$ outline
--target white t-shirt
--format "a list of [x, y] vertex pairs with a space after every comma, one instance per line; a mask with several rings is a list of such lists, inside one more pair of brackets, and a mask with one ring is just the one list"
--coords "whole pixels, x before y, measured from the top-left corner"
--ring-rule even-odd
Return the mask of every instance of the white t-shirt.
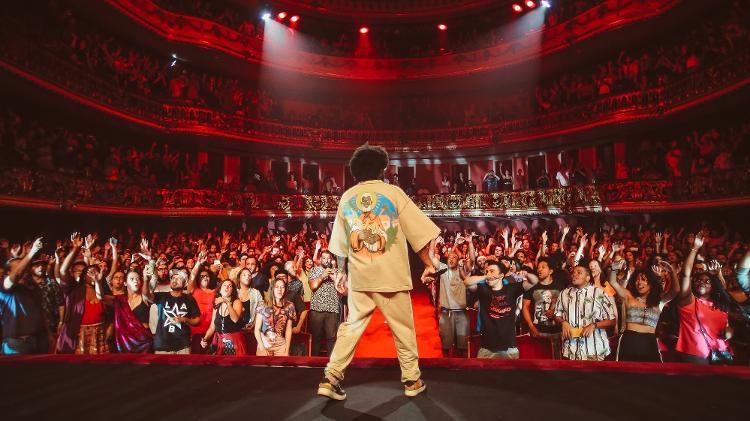
[[561, 187], [565, 187], [569, 186], [569, 176], [566, 170], [565, 172], [558, 171], [555, 177]]

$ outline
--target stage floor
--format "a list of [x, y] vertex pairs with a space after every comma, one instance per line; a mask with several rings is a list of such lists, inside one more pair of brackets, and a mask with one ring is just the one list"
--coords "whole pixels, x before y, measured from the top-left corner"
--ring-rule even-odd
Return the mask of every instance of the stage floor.
[[[318, 358], [265, 359], [258, 357], [239, 358], [195, 356], [112, 356], [81, 358], [70, 356], [0, 357], [0, 419], [108, 420], [113, 419], [146, 420], [178, 419], [182, 420], [309, 419], [360, 420], [392, 419], [397, 420], [500, 419], [531, 421], [568, 419], [585, 420], [620, 419], [657, 420], [747, 420], [750, 385], [750, 368], [709, 368], [672, 364], [585, 363], [550, 361], [422, 360], [423, 376], [428, 385], [427, 392], [415, 398], [406, 398], [399, 382], [399, 372], [395, 359], [355, 360], [344, 383], [349, 400], [335, 402], [316, 396], [316, 390], [325, 360]], [[271, 366], [266, 364], [289, 364], [293, 366]]]

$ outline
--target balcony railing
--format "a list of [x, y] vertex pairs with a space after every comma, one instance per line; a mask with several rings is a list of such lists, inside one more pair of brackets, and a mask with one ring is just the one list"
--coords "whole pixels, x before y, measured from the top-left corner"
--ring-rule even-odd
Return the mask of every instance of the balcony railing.
[[[195, 216], [206, 215], [274, 217], [335, 217], [339, 200], [338, 196], [261, 194], [203, 189], [162, 189], [84, 178], [57, 172], [44, 172], [19, 168], [0, 167], [0, 205], [52, 208], [93, 212]], [[590, 214], [614, 211], [633, 212], [750, 204], [750, 167], [730, 171], [666, 180], [630, 181], [511, 192], [460, 194], [417, 195], [412, 198], [420, 208], [432, 217], [473, 217], [572, 214]]]
[[470, 52], [454, 53], [430, 57], [398, 59], [359, 58], [327, 56], [300, 51], [291, 54], [275, 55], [271, 58], [262, 55], [263, 40], [255, 36], [247, 35], [207, 19], [175, 13], [164, 9], [150, 0], [106, 0], [110, 5], [154, 32], [171, 40], [194, 44], [204, 48], [213, 48], [243, 59], [268, 64], [292, 71], [332, 78], [375, 80], [396, 80], [454, 76], [497, 69], [540, 57], [550, 52], [558, 51], [591, 36], [638, 21], [644, 20], [661, 14], [678, 4], [680, 0], [629, 0], [609, 1], [593, 8], [566, 22], [527, 33], [522, 37], [505, 41], [490, 48]]

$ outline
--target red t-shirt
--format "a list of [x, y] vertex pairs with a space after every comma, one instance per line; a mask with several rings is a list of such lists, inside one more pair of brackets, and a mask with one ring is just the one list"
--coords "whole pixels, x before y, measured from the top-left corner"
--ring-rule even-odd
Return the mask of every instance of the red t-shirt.
[[85, 300], [84, 305], [85, 303], [84, 312], [82, 318], [81, 325], [92, 325], [102, 323], [104, 320], [103, 314], [104, 310], [104, 305], [102, 301], [97, 302], [92, 304], [89, 300]]
[[198, 288], [193, 291], [192, 295], [201, 311], [200, 322], [197, 326], [191, 328], [191, 334], [194, 335], [201, 334], [201, 335], [206, 333], [211, 323], [211, 317], [213, 313], [213, 303], [215, 296], [215, 291], [205, 292], [202, 288]]

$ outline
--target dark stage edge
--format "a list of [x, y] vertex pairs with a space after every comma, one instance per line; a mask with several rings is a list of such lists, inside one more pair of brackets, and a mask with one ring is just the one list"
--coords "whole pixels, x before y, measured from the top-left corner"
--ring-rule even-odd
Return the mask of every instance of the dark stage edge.
[[55, 356], [0, 357], [0, 420], [107, 420], [112, 419], [145, 420], [280, 420], [330, 419], [337, 420], [445, 420], [449, 419], [552, 420], [568, 419], [585, 420], [619, 419], [658, 420], [749, 420], [750, 367], [704, 367], [680, 364], [599, 363], [538, 360], [503, 361], [491, 360], [424, 359], [420, 361], [428, 391], [415, 398], [406, 398], [399, 382], [400, 374], [396, 359], [356, 359], [348, 371], [344, 385], [349, 399], [343, 402], [333, 402], [316, 395], [317, 384], [322, 376], [323, 358], [294, 358], [230, 357], [150, 355], [110, 355], [97, 357]]

